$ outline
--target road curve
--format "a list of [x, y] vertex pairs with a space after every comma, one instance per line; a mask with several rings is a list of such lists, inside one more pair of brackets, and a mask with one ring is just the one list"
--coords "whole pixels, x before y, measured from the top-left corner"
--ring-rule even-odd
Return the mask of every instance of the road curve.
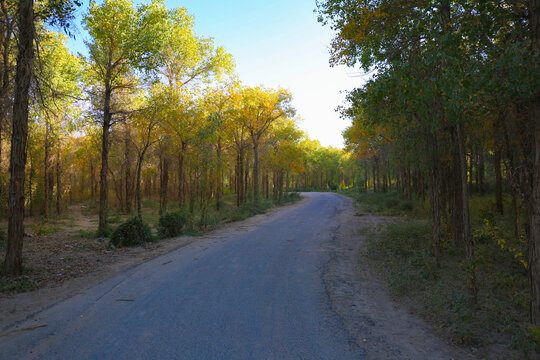
[[337, 214], [350, 201], [333, 193], [307, 193], [301, 204], [276, 213], [256, 226], [237, 231], [219, 233], [214, 237], [196, 242], [128, 270], [55, 305], [18, 327], [33, 329], [0, 339], [0, 358], [11, 359], [339, 359], [359, 359], [364, 354], [345, 330], [338, 315], [333, 312], [322, 279], [322, 271], [330, 256], [323, 245], [330, 240], [337, 225]]

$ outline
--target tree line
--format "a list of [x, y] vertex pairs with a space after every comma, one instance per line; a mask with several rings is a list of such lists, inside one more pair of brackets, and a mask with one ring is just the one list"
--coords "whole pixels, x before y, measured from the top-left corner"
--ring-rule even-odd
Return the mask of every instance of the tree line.
[[333, 189], [352, 182], [354, 177], [349, 170], [350, 157], [342, 150], [324, 147], [308, 138], [298, 127], [291, 95], [287, 90], [245, 86], [234, 73], [234, 58], [223, 48], [215, 45], [212, 39], [199, 36], [194, 31], [194, 18], [182, 7], [168, 10], [160, 0], [136, 6], [129, 0], [107, 0], [101, 3], [91, 2], [82, 23], [88, 34], [86, 55], [75, 55], [66, 46], [73, 24], [73, 14], [79, 3], [67, 1], [36, 2], [24, 0], [19, 2], [0, 1], [0, 199], [0, 213], [8, 218], [8, 242], [4, 266], [5, 275], [19, 275], [22, 270], [23, 226], [24, 214], [40, 215], [45, 218], [61, 214], [69, 205], [94, 199], [99, 202], [98, 235], [105, 236], [110, 233], [108, 218], [110, 206], [142, 218], [142, 199], [147, 198], [158, 199], [160, 214], [165, 214], [171, 201], [193, 213], [195, 206], [202, 211], [212, 206], [219, 210], [225, 194], [235, 194], [238, 207], [265, 197], [280, 200], [288, 191], [306, 189]]
[[[530, 313], [533, 324], [540, 324], [540, 108], [539, 87], [540, 2], [536, 0], [524, 1], [422, 1], [338, 1], [329, 0], [319, 2], [319, 20], [338, 32], [331, 46], [332, 62], [336, 64], [359, 65], [366, 71], [373, 71], [373, 76], [365, 85], [349, 93], [347, 104], [342, 107], [342, 114], [354, 122], [344, 133], [349, 149], [355, 153], [365, 171], [369, 169], [374, 179], [368, 179], [367, 172], [363, 178], [365, 190], [369, 182], [375, 190], [383, 191], [394, 185], [407, 196], [429, 197], [434, 255], [441, 262], [441, 240], [447, 218], [454, 243], [464, 249], [468, 262], [468, 300], [473, 307], [477, 300], [478, 287], [475, 271], [475, 246], [471, 232], [469, 201], [471, 191], [485, 192], [487, 188], [486, 173], [493, 179], [496, 211], [514, 217], [514, 235], [516, 239], [527, 238], [528, 257], [525, 261], [529, 275], [531, 300]], [[503, 208], [503, 197], [506, 193], [511, 199], [511, 208]]]

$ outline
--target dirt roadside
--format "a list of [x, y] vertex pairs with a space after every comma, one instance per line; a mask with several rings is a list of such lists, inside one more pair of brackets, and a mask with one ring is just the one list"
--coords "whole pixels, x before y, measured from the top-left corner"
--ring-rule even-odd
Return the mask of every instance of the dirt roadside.
[[[87, 289], [119, 273], [144, 262], [174, 250], [195, 242], [201, 242], [218, 237], [229, 236], [246, 231], [284, 211], [300, 206], [306, 199], [270, 209], [265, 213], [254, 216], [242, 221], [225, 224], [217, 229], [200, 236], [183, 236], [148, 244], [144, 247], [118, 249], [114, 251], [105, 253], [106, 246], [101, 243], [94, 246], [100, 249], [89, 249], [77, 258], [73, 255], [73, 259], [69, 268], [64, 266], [64, 273], [55, 281], [48, 279], [42, 288], [24, 293], [8, 294], [4, 293], [0, 294], [0, 336], [4, 336], [16, 325], [31, 318], [38, 313], [63, 300], [84, 292]], [[72, 248], [64, 248], [64, 240], [59, 239], [60, 248], [64, 251], [68, 251]], [[55, 261], [59, 254], [55, 253], [55, 258], [49, 261]], [[72, 239], [69, 246], [76, 246]], [[35, 251], [34, 247], [28, 251]]]
[[475, 357], [461, 349], [449, 345], [436, 335], [437, 331], [411, 312], [407, 306], [393, 299], [380, 277], [367, 263], [358, 261], [365, 246], [365, 234], [359, 230], [363, 228], [375, 229], [391, 222], [391, 218], [366, 214], [358, 217], [349, 198], [338, 211], [339, 225], [332, 240], [327, 245], [331, 258], [323, 272], [323, 280], [334, 311], [341, 317], [345, 327], [355, 342], [364, 349], [367, 359], [474, 359]]

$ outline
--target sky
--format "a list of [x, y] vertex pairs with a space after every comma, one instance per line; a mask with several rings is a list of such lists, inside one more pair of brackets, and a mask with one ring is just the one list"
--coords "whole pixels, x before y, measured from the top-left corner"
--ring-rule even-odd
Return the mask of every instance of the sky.
[[[361, 86], [366, 79], [358, 70], [342, 66], [331, 68], [329, 64], [329, 46], [334, 34], [330, 28], [317, 22], [315, 0], [165, 0], [167, 8], [183, 6], [195, 17], [195, 31], [200, 36], [214, 38], [215, 45], [222, 46], [235, 58], [236, 72], [245, 86], [262, 86], [271, 88], [282, 87], [291, 91], [294, 105], [301, 120], [298, 126], [307, 133], [311, 139], [319, 140], [323, 146], [343, 147], [342, 130], [349, 125], [350, 121], [341, 118], [335, 110], [344, 101], [345, 91]], [[75, 40], [70, 39], [70, 48], [74, 51], [84, 52], [83, 40], [86, 36], [79, 24], [79, 32]], [[78, 14], [88, 11], [86, 0]]]

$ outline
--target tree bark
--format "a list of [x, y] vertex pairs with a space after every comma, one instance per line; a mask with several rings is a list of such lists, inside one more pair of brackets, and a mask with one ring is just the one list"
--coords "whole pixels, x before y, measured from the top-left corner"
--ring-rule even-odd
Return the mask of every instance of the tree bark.
[[504, 210], [502, 192], [502, 183], [501, 160], [501, 150], [496, 147], [494, 156], [493, 163], [495, 175], [495, 189], [496, 203], [497, 211], [502, 215], [504, 214]]
[[185, 191], [184, 187], [185, 183], [184, 166], [184, 156], [187, 145], [186, 143], [182, 141], [180, 153], [178, 155], [178, 196], [179, 208], [183, 207], [185, 197], [184, 196]]
[[476, 281], [474, 243], [471, 233], [467, 182], [467, 177], [466, 156], [463, 131], [459, 122], [456, 130], [458, 143], [460, 163], [460, 174], [462, 189], [462, 199], [461, 203], [462, 211], [462, 231], [463, 241], [465, 242], [467, 257], [469, 263], [467, 269], [467, 281], [469, 296], [469, 304], [472, 306], [477, 303], [477, 295], [478, 291]]
[[104, 98], [104, 114], [102, 130], [102, 146], [100, 180], [100, 197], [99, 218], [98, 233], [101, 235], [106, 235], [107, 229], [108, 194], [108, 174], [109, 168], [108, 161], [108, 157], [110, 142], [109, 138], [110, 134], [111, 121], [110, 104], [112, 91], [108, 82], [107, 81]]
[[90, 185], [91, 199], [94, 199], [95, 195], [95, 187], [94, 166], [92, 161], [90, 161]]
[[5, 274], [9, 276], [16, 276], [22, 274], [22, 256], [24, 229], [24, 206], [25, 202], [24, 189], [26, 157], [26, 145], [28, 133], [29, 91], [33, 75], [34, 43], [34, 23], [33, 0], [20, 0], [18, 6], [19, 34], [16, 76], [15, 83], [15, 93], [13, 110], [10, 164], [9, 216], [8, 221], [8, 239], [4, 267]]
[[131, 163], [131, 156], [129, 140], [129, 132], [126, 131], [124, 142], [125, 150], [124, 157], [125, 155], [125, 177], [124, 181], [125, 191], [125, 211], [128, 213], [132, 212], [133, 182], [131, 171], [132, 164]]
[[244, 173], [244, 187], [243, 191], [244, 195], [244, 203], [246, 202], [248, 198], [249, 188], [249, 157], [246, 157]]
[[368, 175], [369, 177], [368, 170], [368, 165], [366, 161], [364, 171], [364, 190], [367, 194], [368, 188]]
[[217, 171], [218, 172], [217, 176], [216, 197], [215, 205], [218, 212], [221, 207], [221, 201], [223, 190], [223, 185], [224, 181], [223, 177], [222, 154], [222, 147], [221, 140], [218, 140], [216, 146]]
[[243, 166], [243, 153], [243, 149], [240, 149], [238, 153], [237, 160], [237, 176], [236, 174], [237, 180], [237, 207], [239, 207], [244, 204], [243, 188], [244, 190], [243, 181], [244, 178], [243, 173], [244, 173]]
[[253, 168], [253, 197], [255, 202], [258, 202], [259, 192], [259, 156], [258, 149], [259, 145], [258, 140], [254, 139], [253, 140], [254, 161]]
[[50, 194], [49, 190], [50, 188], [49, 179], [50, 181], [49, 175], [50, 153], [50, 125], [48, 119], [46, 115], [45, 125], [45, 129], [44, 150], [44, 190], [43, 216], [48, 219], [49, 211], [49, 202]]
[[32, 189], [33, 187], [34, 169], [31, 152], [30, 154], [29, 152], [30, 165], [30, 169], [28, 189], [29, 201], [29, 216], [33, 216], [34, 207], [33, 206], [33, 193]]
[[168, 193], [169, 171], [169, 157], [165, 154], [161, 154], [160, 169], [160, 207], [159, 214], [162, 215], [167, 212]]
[[142, 202], [141, 179], [142, 159], [140, 156], [137, 163], [136, 172], [136, 191], [135, 189], [136, 201], [137, 215], [142, 221]]
[[[537, 89], [531, 102], [530, 117], [530, 122], [533, 127], [534, 135], [534, 150], [532, 184], [532, 192], [529, 202], [529, 229], [530, 233], [529, 242], [529, 272], [531, 288], [531, 302], [530, 311], [532, 324], [540, 325], [540, 96]], [[540, 0], [529, 0], [529, 11], [532, 47], [531, 52], [536, 54], [540, 49]]]
[[[428, 147], [431, 154], [431, 163], [432, 167], [430, 170], [430, 182], [431, 186], [430, 191], [430, 200], [432, 223], [432, 238], [435, 258], [437, 267], [440, 267], [440, 259], [441, 255], [440, 253], [441, 231], [441, 204], [440, 200], [441, 184], [441, 174], [438, 145], [436, 137], [433, 133], [429, 132], [428, 137]], [[410, 176], [408, 181], [410, 184]]]
[[60, 147], [60, 142], [57, 147], [56, 162], [56, 211], [57, 215], [61, 215], [61, 199], [62, 193], [61, 172], [61, 168]]
[[464, 248], [465, 244], [462, 231], [463, 225], [462, 205], [463, 191], [461, 176], [456, 176], [457, 174], [461, 174], [461, 164], [459, 148], [457, 144], [457, 134], [455, 130], [452, 133], [452, 140], [454, 144], [452, 154], [452, 170], [453, 176], [451, 177], [452, 193], [451, 205], [452, 227], [452, 235], [455, 246], [459, 248]]
[[479, 164], [477, 174], [478, 172], [478, 177], [479, 181], [478, 185], [480, 194], [483, 195], [485, 194], [485, 160], [484, 149], [480, 147], [479, 160]]

